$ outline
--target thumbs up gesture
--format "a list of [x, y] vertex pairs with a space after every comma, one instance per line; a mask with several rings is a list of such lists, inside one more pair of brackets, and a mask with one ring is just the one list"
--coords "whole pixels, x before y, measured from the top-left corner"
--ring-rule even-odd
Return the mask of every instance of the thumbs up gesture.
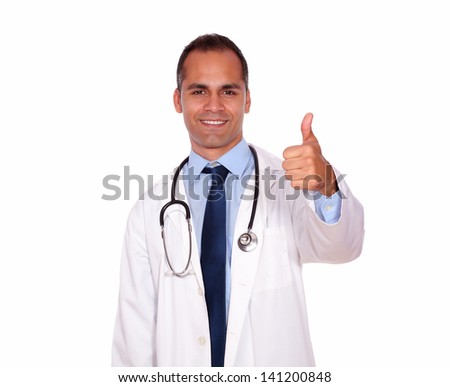
[[303, 140], [302, 144], [293, 146], [286, 148], [283, 154], [284, 160], [282, 165], [285, 171], [285, 175], [291, 182], [291, 186], [296, 189], [302, 189], [312, 191], [320, 191], [323, 195], [330, 196], [338, 190], [335, 174], [331, 166], [322, 155], [321, 149], [319, 143], [312, 130], [313, 113], [307, 113], [304, 118], [301, 124], [301, 129]]

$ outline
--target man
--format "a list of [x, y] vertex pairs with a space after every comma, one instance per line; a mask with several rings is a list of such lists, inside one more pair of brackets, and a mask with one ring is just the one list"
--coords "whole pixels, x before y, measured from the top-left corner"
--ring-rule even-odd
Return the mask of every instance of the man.
[[[114, 334], [112, 360], [114, 366], [314, 366], [314, 359], [310, 339], [302, 277], [302, 265], [306, 262], [347, 262], [359, 256], [363, 241], [363, 209], [323, 156], [317, 139], [312, 132], [312, 114], [306, 114], [301, 125], [303, 144], [286, 148], [283, 161], [256, 147], [256, 159], [243, 137], [243, 120], [251, 105], [247, 64], [239, 48], [226, 37], [212, 34], [199, 37], [186, 47], [179, 60], [174, 103], [176, 111], [183, 114], [192, 149], [189, 158], [175, 184], [177, 196], [189, 204], [193, 225], [191, 246], [182, 204], [172, 205], [161, 215], [165, 238], [161, 239], [160, 212], [169, 199], [156, 200], [147, 195], [136, 203], [130, 214], [123, 250], [119, 302]], [[259, 168], [260, 191], [256, 211], [252, 211], [256, 190], [253, 175], [257, 164]], [[257, 236], [259, 243], [237, 247], [240, 234]], [[161, 195], [171, 189], [167, 182], [159, 182], [151, 189], [154, 194]], [[219, 168], [224, 174], [217, 178]], [[253, 224], [249, 227], [249, 219], [254, 218]]]

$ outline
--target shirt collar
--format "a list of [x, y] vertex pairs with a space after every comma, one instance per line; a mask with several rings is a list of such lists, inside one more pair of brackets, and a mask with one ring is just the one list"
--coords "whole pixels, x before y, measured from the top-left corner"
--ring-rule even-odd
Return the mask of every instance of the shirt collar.
[[[241, 178], [252, 156], [251, 152], [247, 143], [243, 138], [241, 141], [216, 161], [227, 168], [232, 174]], [[187, 167], [189, 169], [193, 168], [193, 175], [197, 178], [199, 177], [204, 167], [212, 165], [215, 161], [210, 162], [193, 151], [191, 150]]]

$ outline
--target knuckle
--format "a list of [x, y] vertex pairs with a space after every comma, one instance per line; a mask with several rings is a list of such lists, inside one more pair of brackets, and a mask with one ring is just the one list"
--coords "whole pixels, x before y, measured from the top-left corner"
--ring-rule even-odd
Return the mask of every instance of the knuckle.
[[296, 146], [291, 146], [286, 148], [283, 153], [283, 158], [288, 159], [296, 157], [301, 153], [302, 149], [303, 146], [298, 146], [298, 145]]
[[289, 147], [285, 149], [283, 153], [283, 157], [286, 159], [290, 158], [292, 153], [292, 147]]

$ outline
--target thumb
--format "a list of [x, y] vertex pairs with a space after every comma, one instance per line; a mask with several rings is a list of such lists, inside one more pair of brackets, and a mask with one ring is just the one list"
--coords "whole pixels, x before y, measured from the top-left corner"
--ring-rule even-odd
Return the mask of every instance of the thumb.
[[301, 124], [301, 129], [303, 140], [303, 142], [312, 141], [313, 141], [317, 140], [314, 134], [313, 135], [312, 126], [313, 114], [311, 113], [307, 113], [303, 119], [302, 123]]

